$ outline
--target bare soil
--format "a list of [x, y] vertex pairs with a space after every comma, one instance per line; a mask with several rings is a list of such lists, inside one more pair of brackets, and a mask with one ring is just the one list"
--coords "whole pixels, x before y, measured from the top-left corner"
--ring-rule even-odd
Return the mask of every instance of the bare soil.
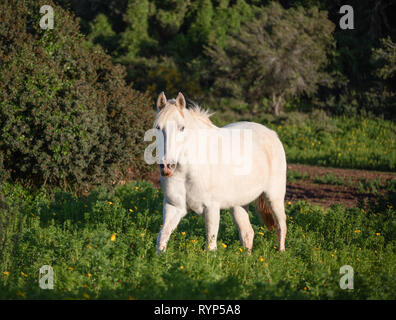
[[[333, 168], [294, 164], [288, 164], [288, 171], [297, 171], [309, 175], [309, 179], [299, 179], [293, 182], [288, 182], [286, 196], [286, 201], [306, 200], [313, 204], [317, 204], [328, 207], [334, 204], [342, 204], [348, 207], [353, 207], [357, 205], [359, 199], [371, 199], [377, 196], [372, 193], [365, 193], [359, 192], [356, 186], [361, 179], [371, 180], [379, 178], [383, 184], [388, 179], [396, 179], [396, 173], [358, 170]], [[352, 181], [351, 185], [341, 185], [321, 184], [312, 182], [316, 176], [322, 176], [328, 173], [330, 173], [335, 176], [348, 181]], [[153, 183], [155, 187], [160, 188], [159, 175], [159, 171], [154, 171], [149, 181]]]
[[[314, 204], [319, 204], [323, 206], [328, 207], [333, 204], [342, 204], [348, 207], [352, 207], [356, 206], [359, 199], [370, 199], [377, 196], [371, 193], [362, 193], [357, 190], [357, 185], [361, 179], [371, 180], [379, 178], [383, 184], [388, 179], [396, 179], [396, 173], [383, 172], [359, 170], [319, 167], [306, 165], [288, 164], [288, 170], [298, 171], [307, 174], [311, 177], [305, 181], [305, 179], [297, 180], [295, 182], [287, 184], [287, 189], [286, 198], [288, 201], [303, 200], [307, 200]], [[314, 176], [322, 176], [327, 174], [328, 172], [337, 177], [352, 181], [352, 185], [334, 185], [313, 183]]]

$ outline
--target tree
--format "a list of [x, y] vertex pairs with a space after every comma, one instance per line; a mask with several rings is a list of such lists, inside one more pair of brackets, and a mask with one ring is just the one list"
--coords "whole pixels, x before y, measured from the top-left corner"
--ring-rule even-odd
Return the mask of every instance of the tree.
[[231, 33], [224, 48], [214, 45], [208, 47], [206, 52], [211, 59], [214, 79], [214, 88], [224, 95], [246, 100], [251, 103], [261, 103], [264, 97], [270, 97], [272, 101], [273, 113], [278, 116], [286, 98], [302, 94], [311, 95], [316, 92], [318, 85], [331, 85], [331, 78], [325, 69], [328, 60], [327, 55], [334, 46], [333, 36], [334, 24], [327, 19], [327, 13], [316, 8], [305, 9], [301, 7], [285, 9], [277, 3], [272, 2], [268, 6], [257, 9], [254, 18], [249, 22], [244, 24], [238, 33]]
[[373, 55], [372, 56], [374, 64], [376, 68], [375, 72], [376, 80], [375, 84], [366, 95], [370, 97], [375, 97], [380, 103], [374, 104], [370, 99], [371, 106], [375, 108], [377, 113], [381, 113], [388, 117], [388, 116], [395, 120], [394, 111], [396, 104], [396, 43], [392, 42], [391, 37], [380, 39], [380, 47], [372, 50]]
[[377, 70], [377, 74], [380, 78], [385, 80], [387, 79], [391, 79], [396, 77], [396, 43], [392, 42], [391, 38], [389, 37], [380, 40], [381, 46], [378, 48], [373, 50], [373, 57], [376, 62], [382, 64], [380, 68]]
[[121, 52], [125, 52], [124, 56], [120, 60], [128, 62], [133, 61], [138, 55], [143, 56], [145, 48], [154, 44], [154, 40], [148, 35], [150, 10], [150, 4], [148, 0], [129, 0], [127, 9], [123, 19], [127, 26], [125, 31], [121, 34], [121, 38], [119, 43], [121, 48]]

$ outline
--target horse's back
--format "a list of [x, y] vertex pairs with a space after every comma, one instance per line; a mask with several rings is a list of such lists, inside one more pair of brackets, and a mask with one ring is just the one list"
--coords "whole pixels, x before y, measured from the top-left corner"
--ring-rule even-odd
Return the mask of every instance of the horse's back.
[[263, 152], [265, 153], [265, 156], [269, 162], [274, 162], [275, 168], [273, 168], [277, 171], [282, 170], [286, 170], [286, 158], [284, 149], [282, 144], [279, 138], [277, 133], [273, 130], [263, 125], [258, 123], [245, 121], [231, 123], [221, 128], [222, 129], [231, 129], [248, 130], [252, 130], [253, 147], [258, 153]]
[[[286, 160], [283, 146], [276, 132], [260, 124], [252, 122], [236, 122], [224, 126], [219, 130], [251, 130], [252, 146], [250, 151], [246, 150], [242, 145], [240, 150], [248, 151], [249, 155], [243, 155], [245, 162], [242, 166], [248, 170], [240, 170], [241, 166], [236, 168], [222, 165], [213, 167], [209, 178], [210, 182], [212, 195], [217, 194], [222, 194], [221, 198], [226, 199], [231, 201], [239, 199], [243, 203], [248, 203], [258, 197], [263, 191], [270, 190], [280, 194], [284, 193], [286, 182]], [[241, 134], [243, 140], [244, 133]]]

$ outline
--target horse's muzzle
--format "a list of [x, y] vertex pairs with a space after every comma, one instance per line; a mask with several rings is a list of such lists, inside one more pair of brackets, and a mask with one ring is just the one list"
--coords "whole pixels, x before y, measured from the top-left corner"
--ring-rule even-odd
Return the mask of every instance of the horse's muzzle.
[[163, 177], [170, 177], [172, 176], [175, 169], [176, 168], [176, 164], [172, 163], [170, 164], [160, 164], [159, 166], [160, 168], [160, 172]]

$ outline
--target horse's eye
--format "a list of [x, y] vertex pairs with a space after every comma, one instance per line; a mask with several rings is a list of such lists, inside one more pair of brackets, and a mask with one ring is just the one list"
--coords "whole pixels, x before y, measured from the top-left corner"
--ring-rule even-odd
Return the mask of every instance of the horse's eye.
[[184, 130], [184, 126], [180, 128], [180, 131], [183, 132]]
[[160, 130], [160, 128], [157, 124], [156, 129], [159, 130]]

